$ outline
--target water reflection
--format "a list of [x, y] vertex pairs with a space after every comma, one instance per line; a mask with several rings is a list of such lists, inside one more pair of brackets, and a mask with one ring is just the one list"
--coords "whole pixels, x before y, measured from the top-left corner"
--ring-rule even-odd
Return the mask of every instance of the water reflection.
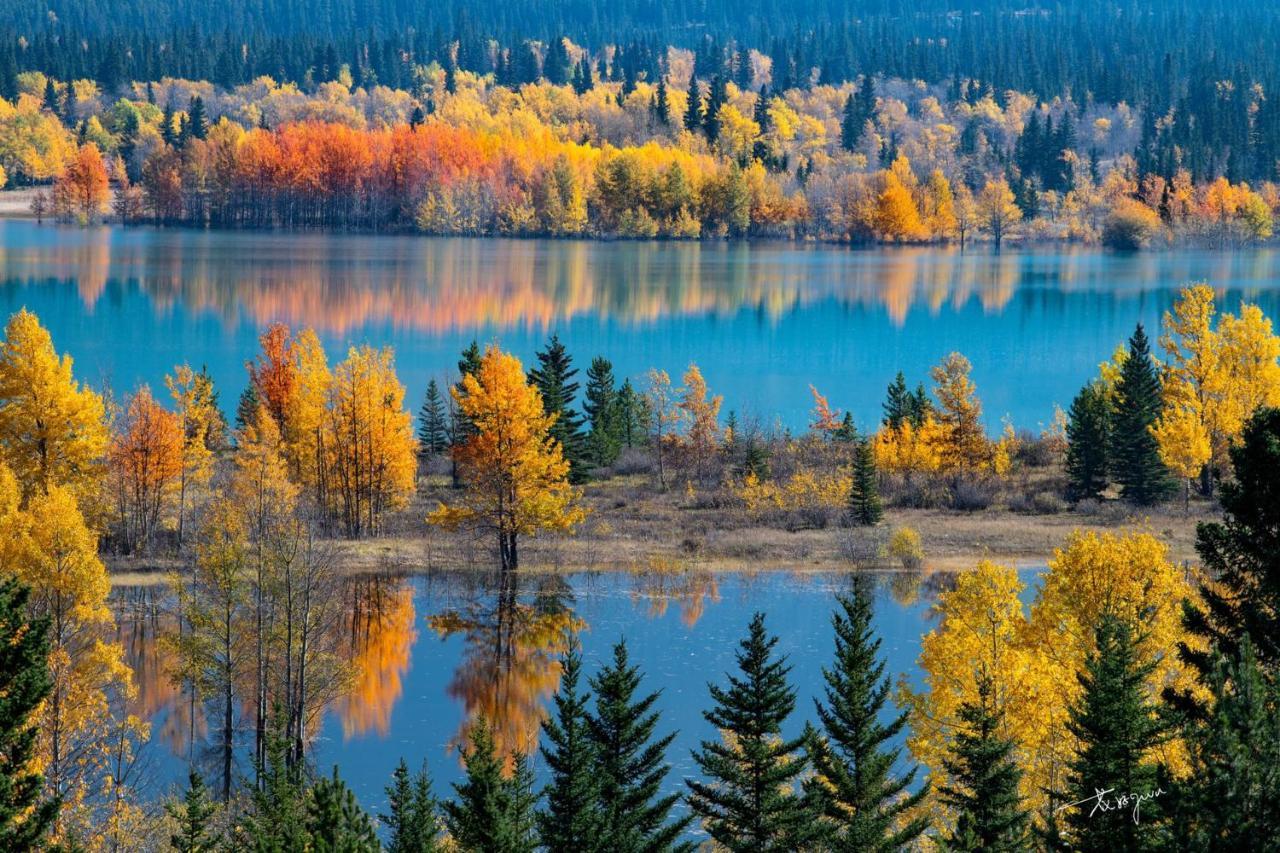
[[371, 733], [385, 738], [390, 731], [392, 710], [403, 694], [403, 678], [410, 665], [413, 645], [418, 639], [413, 585], [405, 578], [368, 576], [351, 579], [344, 585], [343, 594], [345, 618], [341, 621], [343, 636], [339, 646], [352, 673], [351, 687], [335, 701], [335, 712], [341, 723], [344, 741]]

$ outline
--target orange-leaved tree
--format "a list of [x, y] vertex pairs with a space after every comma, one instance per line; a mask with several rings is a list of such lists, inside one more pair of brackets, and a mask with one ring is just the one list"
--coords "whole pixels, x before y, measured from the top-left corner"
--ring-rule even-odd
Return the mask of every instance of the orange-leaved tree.
[[586, 517], [579, 504], [581, 493], [567, 482], [569, 467], [561, 447], [549, 434], [555, 416], [545, 414], [540, 394], [527, 380], [521, 361], [492, 344], [486, 351], [476, 372], [465, 375], [452, 393], [464, 417], [475, 426], [475, 433], [453, 450], [466, 488], [461, 500], [451, 505], [442, 504], [428, 516], [428, 522], [450, 529], [464, 526], [496, 535], [502, 569], [509, 570], [518, 567], [518, 538], [542, 530], [570, 531]]
[[131, 397], [111, 443], [108, 455], [122, 546], [127, 554], [145, 550], [163, 519], [171, 499], [178, 498], [184, 469], [184, 438], [181, 419], [158, 404], [145, 383]]

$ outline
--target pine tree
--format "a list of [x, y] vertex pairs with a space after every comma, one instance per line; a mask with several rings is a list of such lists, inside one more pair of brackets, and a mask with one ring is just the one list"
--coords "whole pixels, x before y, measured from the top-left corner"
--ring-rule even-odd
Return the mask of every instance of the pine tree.
[[692, 820], [688, 817], [668, 823], [671, 810], [679, 800], [678, 795], [660, 795], [669, 766], [665, 762], [665, 753], [676, 734], [654, 738], [660, 715], [652, 709], [659, 696], [656, 692], [637, 698], [642, 678], [639, 668], [629, 663], [625, 640], [614, 645], [612, 662], [589, 680], [596, 697], [596, 713], [588, 717], [590, 737], [596, 754], [599, 782], [599, 799], [603, 816], [603, 828], [600, 834], [600, 849], [618, 852], [691, 849], [677, 841]]
[[465, 781], [454, 785], [457, 798], [443, 804], [446, 825], [454, 841], [464, 849], [497, 853], [531, 853], [537, 848], [534, 828], [532, 780], [526, 759], [518, 754], [513, 760], [514, 768], [509, 778], [503, 774], [503, 760], [496, 754], [492, 734], [487, 722], [480, 718], [472, 728], [470, 749], [464, 753]]
[[1001, 736], [1004, 712], [996, 697], [993, 679], [983, 670], [976, 674], [977, 700], [964, 702], [958, 711], [961, 724], [956, 733], [950, 757], [944, 760], [944, 765], [952, 780], [951, 784], [940, 789], [940, 800], [956, 812], [956, 826], [944, 849], [959, 851], [1010, 853], [1027, 849], [1030, 816], [1021, 803], [1018, 789], [1022, 774], [1013, 753], [1016, 743]]
[[[1157, 849], [1158, 830], [1162, 815], [1161, 800], [1154, 798], [1141, 802], [1139, 818], [1135, 821], [1135, 801], [1116, 805], [1116, 797], [1154, 794], [1160, 788], [1161, 769], [1147, 758], [1150, 751], [1167, 739], [1167, 725], [1147, 695], [1146, 681], [1155, 664], [1139, 661], [1131, 626], [1113, 615], [1104, 613], [1095, 631], [1096, 650], [1087, 657], [1084, 669], [1078, 676], [1083, 693], [1069, 713], [1068, 729], [1078, 742], [1077, 754], [1068, 762], [1066, 793], [1062, 794], [1063, 802], [1085, 801], [1065, 812], [1064, 824], [1072, 848], [1083, 853], [1109, 853], [1114, 850], [1139, 851]], [[1108, 809], [1097, 808], [1093, 792], [1116, 807]]]
[[189, 105], [187, 120], [184, 125], [185, 134], [188, 138], [205, 139], [208, 131], [208, 122], [203, 99], [197, 95], [192, 98]]
[[830, 617], [835, 634], [835, 657], [832, 669], [823, 668], [824, 700], [814, 700], [822, 732], [812, 746], [815, 777], [805, 788], [815, 810], [829, 818], [830, 832], [823, 849], [846, 851], [892, 851], [910, 846], [927, 829], [924, 819], [902, 819], [925, 798], [926, 788], [910, 794], [917, 770], [913, 766], [900, 775], [894, 772], [902, 749], [890, 744], [899, 737], [907, 721], [907, 713], [895, 714], [887, 724], [881, 721], [891, 685], [880, 652], [881, 642], [872, 629], [872, 582], [867, 576], [855, 574], [850, 594], [837, 596], [838, 608]]
[[436, 799], [433, 793], [425, 760], [419, 773], [410, 774], [406, 763], [402, 757], [394, 773], [392, 784], [385, 789], [387, 796], [389, 813], [380, 815], [380, 819], [388, 828], [390, 833], [386, 853], [433, 853], [440, 849]]
[[1096, 383], [1089, 383], [1076, 395], [1069, 410], [1066, 436], [1068, 443], [1065, 466], [1068, 479], [1068, 495], [1071, 500], [1098, 499], [1107, 486], [1109, 431], [1111, 407], [1105, 391]]
[[307, 806], [306, 826], [309, 836], [308, 850], [314, 853], [378, 853], [381, 848], [368, 814], [361, 808], [354, 794], [338, 775], [338, 768], [334, 766], [331, 777], [318, 780], [311, 788]]
[[629, 379], [625, 379], [617, 394], [615, 419], [621, 444], [629, 449], [643, 443], [647, 439], [648, 424], [644, 398], [636, 392]]
[[574, 379], [578, 372], [572, 365], [572, 359], [556, 334], [553, 334], [545, 348], [537, 354], [539, 365], [529, 371], [529, 380], [541, 393], [545, 413], [557, 417], [549, 432], [561, 445], [565, 458], [570, 462], [570, 481], [579, 482], [585, 478], [587, 465], [585, 442], [581, 429], [582, 418], [573, 407], [579, 386]]
[[422, 455], [442, 453], [448, 446], [447, 414], [443, 398], [435, 379], [431, 379], [428, 384], [423, 403], [419, 413], [418, 440]]
[[873, 451], [869, 441], [860, 441], [856, 449], [852, 474], [852, 482], [848, 502], [848, 516], [853, 524], [861, 526], [873, 526], [882, 519], [883, 513], [878, 493], [876, 469]]
[[543, 740], [541, 750], [552, 780], [544, 792], [548, 807], [537, 815], [540, 843], [549, 850], [570, 850], [588, 853], [611, 850], [602, 844], [604, 821], [601, 805], [599, 768], [590, 730], [587, 708], [589, 694], [579, 692], [582, 659], [575, 641], [564, 657], [560, 684], [554, 699], [554, 714], [542, 723]]
[[839, 442], [849, 444], [854, 443], [859, 441], [859, 437], [850, 412], [846, 412], [839, 427], [833, 431], [832, 436], [833, 440]]
[[237, 405], [235, 421], [236, 431], [243, 431], [246, 427], [257, 423], [257, 415], [260, 404], [260, 399], [255, 384], [251, 382], [245, 388], [240, 395]]
[[665, 127], [670, 125], [671, 120], [669, 99], [667, 92], [665, 77], [660, 77], [654, 96], [653, 109], [653, 114], [658, 123]]
[[786, 680], [790, 669], [784, 658], [772, 654], [778, 638], [767, 635], [763, 614], [757, 612], [735, 658], [741, 675], [729, 674], [727, 687], [708, 685], [715, 707], [702, 715], [725, 738], [705, 741], [692, 757], [708, 781], [686, 780], [691, 792], [688, 803], [714, 841], [731, 851], [762, 853], [800, 850], [816, 837], [818, 825], [807, 798], [796, 792], [796, 785], [808, 762], [801, 751], [807, 737], [788, 739], [782, 736], [782, 726], [795, 707], [796, 693]]
[[759, 480], [766, 480], [770, 474], [768, 449], [753, 435], [747, 438], [743, 466], [743, 473], [753, 475]]
[[912, 410], [912, 396], [907, 387], [904, 374], [900, 371], [887, 389], [886, 400], [883, 405], [884, 421], [885, 425], [894, 430], [899, 429], [904, 421], [909, 420]]
[[1249, 635], [1241, 637], [1235, 659], [1216, 654], [1204, 680], [1212, 696], [1207, 717], [1189, 724], [1183, 738], [1188, 746], [1191, 773], [1173, 789], [1172, 849], [1209, 853], [1220, 850], [1280, 850], [1280, 681], [1266, 676], [1257, 661]]
[[34, 717], [53, 687], [48, 665], [48, 618], [30, 619], [26, 610], [31, 591], [10, 576], [0, 581], [0, 849], [18, 851], [40, 849], [42, 841], [55, 819], [60, 805], [56, 799], [41, 800], [44, 778], [30, 769], [36, 750], [37, 730]]
[[1159, 417], [1162, 407], [1160, 380], [1150, 355], [1149, 343], [1140, 322], [1129, 342], [1129, 352], [1116, 387], [1116, 401], [1112, 425], [1111, 467], [1114, 479], [1120, 484], [1122, 497], [1139, 505], [1150, 505], [1168, 496], [1174, 485], [1164, 464], [1159, 457], [1158, 442], [1149, 430]]
[[304, 851], [308, 843], [306, 789], [301, 766], [287, 760], [288, 741], [280, 731], [268, 731], [266, 739], [265, 760], [256, 770], [260, 784], [253, 789], [249, 812], [237, 829], [236, 847], [262, 851]]
[[846, 99], [843, 109], [840, 128], [840, 138], [841, 146], [847, 151], [854, 151], [862, 134], [865, 120], [860, 117], [856, 100], [854, 94], [850, 94]]
[[[1241, 637], [1252, 636], [1255, 655], [1264, 668], [1274, 673], [1280, 670], [1280, 408], [1261, 408], [1254, 414], [1229, 452], [1235, 477], [1223, 483], [1219, 495], [1224, 515], [1222, 522], [1203, 522], [1197, 527], [1196, 548], [1211, 583], [1202, 583], [1199, 590], [1203, 606], [1188, 603], [1184, 606], [1186, 630], [1206, 641], [1203, 648], [1215, 647], [1230, 658], [1236, 658]], [[1184, 644], [1178, 649], [1181, 656], [1206, 675], [1211, 669], [1211, 657]]]
[[221, 847], [221, 841], [211, 830], [210, 823], [217, 810], [217, 806], [212, 799], [200, 773], [192, 769], [189, 774], [189, 785], [180, 802], [166, 804], [166, 811], [178, 824], [178, 831], [170, 835], [170, 846], [178, 853], [211, 853]]
[[691, 133], [696, 132], [703, 127], [702, 95], [696, 76], [691, 74], [687, 96], [687, 104], [683, 121], [685, 129]]
[[907, 413], [907, 417], [913, 427], [918, 428], [922, 426], [927, 419], [933, 416], [934, 412], [933, 404], [923, 384], [919, 383], [915, 392], [911, 395]]
[[588, 460], [594, 465], [601, 467], [611, 465], [616, 460], [621, 449], [621, 441], [618, 419], [618, 394], [615, 388], [611, 362], [607, 358], [595, 357], [588, 370], [583, 409], [590, 429], [587, 439]]

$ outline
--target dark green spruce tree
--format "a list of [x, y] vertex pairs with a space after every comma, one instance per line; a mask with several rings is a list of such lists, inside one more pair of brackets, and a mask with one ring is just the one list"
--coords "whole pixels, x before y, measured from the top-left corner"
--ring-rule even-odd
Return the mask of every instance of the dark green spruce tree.
[[1191, 853], [1213, 853], [1224, 850], [1280, 851], [1280, 682], [1264, 673], [1254, 654], [1252, 643], [1247, 635], [1240, 639], [1235, 660], [1216, 654], [1204, 680], [1212, 696], [1205, 718], [1192, 718], [1183, 734], [1192, 767], [1185, 780], [1173, 785], [1172, 848]]
[[532, 774], [524, 756], [516, 756], [512, 773], [508, 776], [503, 773], [503, 759], [497, 754], [489, 724], [482, 718], [475, 723], [470, 735], [471, 747], [464, 754], [465, 780], [454, 785], [457, 798], [443, 803], [445, 823], [453, 839], [462, 849], [498, 853], [533, 853], [537, 846], [534, 812], [535, 796], [532, 790]]
[[1083, 387], [1074, 399], [1070, 407], [1066, 432], [1068, 447], [1065, 464], [1068, 481], [1068, 497], [1073, 501], [1099, 498], [1108, 485], [1111, 404], [1104, 389], [1094, 381]]
[[379, 816], [381, 821], [389, 830], [387, 853], [433, 853], [440, 849], [439, 837], [438, 804], [433, 792], [425, 760], [417, 774], [410, 774], [406, 763], [402, 757], [393, 775], [392, 783], [385, 789], [388, 801], [388, 813]]
[[1168, 497], [1175, 486], [1166, 467], [1159, 457], [1158, 444], [1150, 429], [1159, 417], [1162, 407], [1160, 379], [1150, 353], [1149, 342], [1140, 322], [1129, 341], [1129, 349], [1116, 389], [1116, 399], [1112, 422], [1110, 463], [1113, 479], [1120, 484], [1122, 498], [1140, 505], [1151, 505]]
[[943, 846], [945, 850], [971, 852], [1015, 853], [1029, 848], [1030, 814], [1023, 805], [1018, 791], [1022, 773], [1014, 755], [1015, 742], [1000, 735], [1004, 712], [996, 696], [994, 684], [988, 673], [976, 673], [977, 701], [964, 702], [959, 709], [960, 725], [944, 765], [953, 782], [939, 789], [940, 799], [957, 814], [955, 830]]
[[359, 804], [353, 792], [338, 775], [338, 768], [334, 766], [331, 776], [320, 779], [310, 788], [307, 806], [306, 826], [309, 836], [308, 851], [315, 853], [379, 853], [381, 847], [369, 816]]
[[287, 761], [288, 739], [274, 728], [267, 733], [265, 763], [258, 769], [259, 785], [253, 788], [249, 811], [236, 830], [235, 848], [261, 851], [302, 851], [307, 849], [310, 838], [307, 826], [307, 789], [301, 766]]
[[644, 397], [636, 392], [629, 379], [625, 379], [620, 388], [615, 402], [616, 412], [615, 419], [621, 444], [627, 448], [632, 448], [642, 444], [647, 440], [648, 416]]
[[763, 614], [756, 613], [736, 655], [738, 674], [727, 674], [727, 686], [708, 685], [715, 707], [702, 715], [725, 738], [704, 741], [692, 756], [707, 781], [686, 780], [690, 789], [689, 804], [715, 843], [735, 853], [766, 853], [802, 850], [821, 833], [811, 800], [796, 789], [808, 762], [802, 749], [813, 735], [790, 739], [782, 737], [782, 726], [795, 708], [796, 692], [788, 683], [789, 668], [785, 658], [773, 655], [778, 638], [767, 635]]
[[[1078, 803], [1064, 811], [1063, 830], [1072, 849], [1084, 853], [1110, 853], [1115, 850], [1142, 851], [1159, 849], [1164, 802], [1155, 793], [1162, 789], [1163, 771], [1147, 757], [1151, 750], [1169, 738], [1169, 728], [1158, 705], [1147, 696], [1146, 681], [1155, 664], [1140, 662], [1131, 625], [1111, 614], [1104, 614], [1095, 631], [1096, 650], [1088, 655], [1083, 672], [1077, 674], [1083, 693], [1069, 712], [1068, 729], [1080, 745], [1068, 765], [1065, 791], [1059, 795], [1060, 803]], [[1133, 797], [1152, 797], [1137, 804]]]
[[31, 591], [11, 576], [0, 581], [0, 850], [22, 851], [40, 849], [44, 838], [57, 815], [60, 803], [56, 800], [42, 800], [43, 776], [29, 770], [35, 750], [37, 731], [33, 716], [53, 687], [48, 665], [48, 618], [31, 620], [26, 609]]
[[[1237, 658], [1239, 641], [1247, 634], [1252, 639], [1257, 660], [1272, 675], [1280, 678], [1280, 408], [1260, 408], [1245, 425], [1240, 438], [1229, 450], [1234, 477], [1222, 484], [1219, 494], [1224, 519], [1197, 525], [1196, 549], [1213, 584], [1202, 584], [1199, 591], [1204, 607], [1189, 603], [1184, 606], [1184, 622], [1189, 632], [1206, 640], [1205, 648], [1215, 647], [1230, 658]], [[1182, 645], [1180, 655], [1204, 674], [1211, 670], [1211, 657]]]
[[544, 349], [537, 353], [538, 365], [529, 371], [529, 381], [539, 389], [546, 414], [557, 416], [549, 434], [558, 441], [570, 466], [570, 479], [580, 483], [585, 477], [588, 465], [585, 438], [582, 432], [582, 418], [574, 408], [579, 385], [574, 379], [579, 371], [573, 366], [571, 357], [557, 335], [553, 334]]
[[878, 492], [876, 469], [873, 450], [868, 439], [858, 442], [855, 452], [851, 486], [848, 501], [848, 515], [851, 523], [860, 526], [872, 526], [880, 522], [883, 516], [883, 512]]
[[246, 427], [255, 424], [260, 401], [256, 386], [251, 382], [243, 390], [238, 400], [235, 419], [235, 426], [237, 430], [242, 430]]
[[448, 446], [448, 422], [446, 405], [435, 379], [430, 379], [419, 414], [418, 440], [420, 451], [424, 456], [443, 453]]
[[618, 394], [610, 361], [603, 357], [595, 357], [588, 369], [583, 408], [589, 428], [587, 439], [587, 456], [590, 463], [598, 468], [610, 465], [618, 458], [622, 443], [619, 425]]
[[629, 662], [625, 641], [614, 645], [612, 661], [589, 681], [596, 698], [596, 712], [588, 717], [588, 727], [596, 758], [603, 826], [600, 836], [601, 849], [629, 853], [635, 851], [682, 850], [691, 848], [677, 842], [692, 819], [669, 820], [671, 811], [680, 798], [675, 794], [661, 795], [661, 788], [669, 769], [664, 756], [675, 735], [655, 736], [660, 716], [653, 708], [659, 696], [657, 692], [638, 696], [642, 678], [639, 668]]
[[539, 841], [548, 850], [569, 850], [591, 853], [611, 849], [601, 845], [604, 834], [604, 818], [600, 793], [600, 768], [591, 734], [587, 708], [590, 695], [579, 690], [582, 659], [576, 640], [564, 656], [559, 687], [553, 699], [554, 711], [542, 724], [541, 752], [551, 776], [551, 782], [543, 792], [547, 806], [537, 814]]
[[891, 685], [872, 625], [874, 585], [866, 575], [854, 575], [851, 592], [837, 596], [837, 608], [830, 618], [836, 639], [833, 667], [823, 669], [824, 698], [815, 702], [820, 728], [812, 746], [813, 770], [824, 782], [812, 781], [805, 787], [814, 811], [826, 817], [823, 849], [838, 851], [895, 851], [911, 845], [928, 828], [923, 818], [902, 819], [926, 797], [926, 788], [911, 792], [917, 769], [913, 766], [900, 773], [896, 772], [902, 748], [893, 745], [906, 726], [907, 714], [900, 711], [883, 720]]
[[218, 810], [200, 773], [192, 769], [189, 773], [189, 784], [181, 800], [166, 804], [166, 811], [178, 825], [178, 830], [170, 835], [170, 846], [177, 853], [210, 853], [221, 848], [221, 839], [213, 830], [211, 823]]

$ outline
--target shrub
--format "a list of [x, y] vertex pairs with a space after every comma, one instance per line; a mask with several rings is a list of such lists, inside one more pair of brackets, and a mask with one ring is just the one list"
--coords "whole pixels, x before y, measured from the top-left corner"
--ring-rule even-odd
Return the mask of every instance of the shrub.
[[1101, 238], [1103, 245], [1111, 248], [1128, 251], [1135, 251], [1146, 247], [1162, 228], [1162, 224], [1158, 214], [1148, 206], [1134, 199], [1120, 199], [1116, 204], [1105, 222]]
[[987, 509], [994, 503], [999, 491], [999, 484], [994, 478], [966, 476], [955, 478], [951, 489], [951, 506], [955, 509], [963, 511], [978, 511]]
[[904, 569], [913, 570], [920, 568], [925, 555], [920, 535], [912, 528], [908, 526], [903, 526], [894, 530], [888, 541], [887, 550], [888, 556], [899, 560]]

